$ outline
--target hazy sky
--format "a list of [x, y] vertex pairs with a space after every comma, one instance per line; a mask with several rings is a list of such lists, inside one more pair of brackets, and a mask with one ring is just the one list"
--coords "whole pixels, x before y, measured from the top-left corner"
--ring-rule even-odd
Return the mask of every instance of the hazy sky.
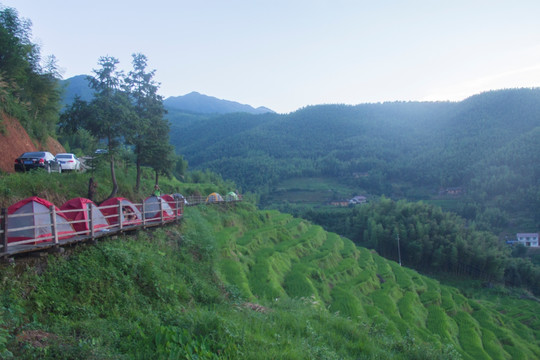
[[287, 113], [308, 105], [331, 103], [353, 104], [401, 100], [459, 100], [474, 94], [493, 89], [540, 86], [540, 1], [410, 0], [327, 0], [211, 0], [173, 1], [107, 0], [80, 1], [76, 0], [0, 0], [0, 4], [17, 9], [20, 17], [32, 20], [33, 41], [41, 46], [43, 57], [54, 53], [65, 78], [92, 72], [100, 56], [110, 55], [119, 59], [121, 68], [130, 70], [132, 53], [139, 52], [148, 56], [150, 69], [156, 69], [156, 79], [161, 83], [160, 94], [166, 97], [183, 95], [193, 91], [254, 106], [265, 106], [281, 113]]

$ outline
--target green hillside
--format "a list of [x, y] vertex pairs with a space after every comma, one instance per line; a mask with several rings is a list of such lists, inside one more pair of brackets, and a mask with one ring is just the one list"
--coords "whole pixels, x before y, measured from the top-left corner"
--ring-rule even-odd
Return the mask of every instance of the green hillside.
[[16, 260], [15, 265], [2, 267], [0, 353], [6, 358], [178, 359], [273, 359], [277, 358], [298, 359], [535, 359], [540, 357], [540, 302], [502, 288], [484, 289], [471, 286], [466, 292], [447, 286], [379, 256], [373, 251], [357, 247], [350, 241], [300, 219], [274, 211], [257, 211], [252, 205], [245, 203], [232, 206], [204, 206], [188, 208], [182, 225], [102, 240], [97, 245], [75, 247], [66, 256], [37, 260]]
[[[440, 194], [447, 188], [459, 188], [464, 190], [459, 197], [440, 204], [468, 219], [483, 230], [509, 234], [526, 231], [535, 232], [540, 226], [540, 216], [536, 210], [540, 204], [538, 179], [540, 175], [539, 161], [540, 145], [536, 140], [540, 126], [540, 89], [512, 89], [483, 93], [459, 102], [403, 102], [355, 105], [323, 105], [307, 107], [286, 115], [270, 114], [257, 116], [247, 114], [192, 118], [174, 112], [168, 115], [171, 125], [171, 142], [189, 163], [191, 168], [210, 169], [235, 182], [243, 189], [258, 192], [264, 207], [283, 205], [283, 196], [277, 194], [288, 181], [299, 181], [295, 190], [309, 190], [301, 185], [307, 178], [326, 178], [341, 185], [332, 187], [343, 200], [359, 194], [375, 198], [382, 195], [395, 199], [440, 201]], [[328, 199], [324, 194], [316, 193], [320, 198], [319, 205]], [[288, 193], [294, 203], [296, 192]], [[339, 189], [345, 187], [350, 190], [344, 194]]]

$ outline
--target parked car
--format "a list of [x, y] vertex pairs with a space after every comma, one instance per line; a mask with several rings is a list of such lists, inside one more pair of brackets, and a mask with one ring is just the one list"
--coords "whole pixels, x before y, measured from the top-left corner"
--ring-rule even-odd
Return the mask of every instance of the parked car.
[[106, 149], [97, 149], [95, 152], [95, 154], [99, 154], [97, 155], [103, 154], [107, 154], [108, 152], [108, 150]]
[[60, 163], [63, 171], [67, 170], [74, 171], [80, 171], [81, 167], [81, 163], [77, 156], [71, 153], [60, 153], [56, 155], [56, 160]]
[[55, 172], [62, 173], [62, 166], [50, 152], [39, 151], [41, 152], [28, 152], [24, 153], [19, 157], [15, 160], [14, 167], [15, 171], [22, 171], [22, 172], [33, 169], [44, 169], [48, 172]]

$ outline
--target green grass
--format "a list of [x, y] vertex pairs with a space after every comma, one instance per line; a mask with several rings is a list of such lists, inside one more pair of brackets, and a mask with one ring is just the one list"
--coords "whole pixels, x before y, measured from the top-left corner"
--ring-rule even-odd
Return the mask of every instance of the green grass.
[[312, 283], [310, 279], [312, 269], [308, 267], [304, 264], [300, 263], [293, 266], [289, 272], [285, 276], [283, 282], [283, 287], [286, 292], [287, 296], [294, 298], [299, 298], [304, 297], [308, 298], [314, 296], [318, 293]]
[[[194, 358], [207, 359], [496, 359], [510, 358], [535, 359], [540, 355], [538, 316], [540, 307], [538, 302], [479, 289], [465, 293], [384, 259], [372, 251], [354, 246], [349, 240], [327, 233], [305, 221], [273, 211], [256, 211], [251, 204], [243, 203], [230, 208], [207, 206], [187, 208], [183, 224], [104, 239], [94, 246], [78, 246], [68, 250], [65, 256], [50, 256], [45, 260], [17, 260], [15, 264], [0, 269], [0, 353], [3, 358], [144, 359]], [[31, 341], [34, 333], [46, 336], [40, 345]]]
[[362, 307], [362, 304], [358, 298], [352, 295], [348, 289], [336, 286], [331, 290], [331, 294], [332, 300], [329, 309], [329, 311], [348, 317], [358, 319], [364, 315], [364, 311]]
[[268, 195], [267, 203], [272, 204], [286, 203], [291, 203], [317, 206], [333, 200], [339, 200], [348, 199], [358, 194], [358, 190], [345, 184], [340, 183], [337, 178], [313, 177], [307, 178], [295, 178], [285, 180], [276, 185], [275, 191]]
[[[109, 167], [105, 163], [101, 163], [94, 173], [89, 171], [80, 173], [70, 172], [48, 174], [43, 171], [32, 171], [24, 173], [0, 174], [0, 207], [8, 207], [18, 201], [27, 197], [36, 196], [44, 198], [59, 206], [72, 198], [88, 196], [88, 187], [89, 179], [93, 176], [98, 185], [94, 199], [98, 203], [106, 199], [112, 191], [112, 184]], [[140, 188], [138, 192], [134, 191], [136, 175], [135, 169], [122, 161], [117, 161], [116, 176], [118, 184], [118, 196], [122, 196], [139, 203], [152, 193], [156, 176], [150, 168], [143, 167]], [[174, 193], [179, 192], [185, 195], [190, 195], [194, 193], [208, 194], [214, 191], [225, 193], [231, 190], [234, 185], [226, 183], [216, 185], [210, 184], [193, 184], [180, 182], [176, 178], [161, 176], [159, 183], [163, 193]]]
[[484, 349], [480, 330], [478, 325], [468, 313], [463, 311], [459, 311], [454, 318], [459, 328], [459, 342], [465, 356], [471, 359], [491, 359]]

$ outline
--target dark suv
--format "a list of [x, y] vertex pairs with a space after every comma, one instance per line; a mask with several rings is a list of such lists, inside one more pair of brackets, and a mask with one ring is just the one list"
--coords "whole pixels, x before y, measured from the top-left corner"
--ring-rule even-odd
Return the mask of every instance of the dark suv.
[[22, 171], [22, 172], [33, 169], [44, 169], [48, 172], [56, 172], [61, 173], [62, 169], [61, 165], [56, 159], [50, 152], [42, 152], [28, 152], [24, 153], [19, 157], [15, 160], [14, 167], [15, 171]]

